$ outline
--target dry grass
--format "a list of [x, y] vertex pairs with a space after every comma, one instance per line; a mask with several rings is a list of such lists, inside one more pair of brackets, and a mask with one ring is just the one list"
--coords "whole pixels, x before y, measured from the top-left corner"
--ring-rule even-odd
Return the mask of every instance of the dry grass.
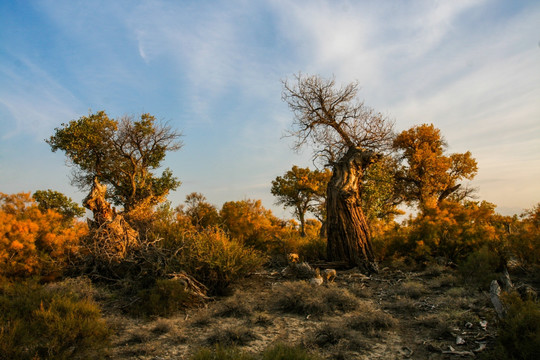
[[253, 313], [253, 304], [249, 302], [249, 295], [242, 291], [238, 291], [232, 296], [220, 302], [217, 306], [212, 316], [218, 317], [222, 317], [245, 318], [251, 316]]
[[300, 281], [295, 282], [287, 282], [275, 288], [273, 296], [275, 307], [282, 312], [306, 316], [310, 315], [315, 316], [319, 316], [331, 314], [338, 312], [347, 312], [356, 309], [359, 303], [357, 298], [346, 289], [341, 288], [334, 284], [327, 286], [319, 286]]
[[346, 326], [351, 329], [359, 331], [370, 336], [378, 335], [380, 331], [392, 329], [398, 325], [398, 321], [391, 315], [381, 310], [368, 301], [360, 307], [362, 309], [354, 313], [346, 319]]
[[258, 339], [258, 335], [251, 329], [245, 326], [240, 325], [238, 326], [232, 326], [224, 328], [219, 328], [214, 330], [212, 334], [206, 338], [206, 342], [211, 345], [219, 344], [221, 346], [244, 346], [248, 344], [252, 341]]
[[325, 323], [316, 329], [311, 337], [308, 341], [321, 348], [334, 348], [335, 351], [341, 351], [345, 350], [354, 351], [361, 351], [369, 349], [369, 343], [366, 341], [361, 332], [345, 327], [341, 321], [333, 321]]
[[[368, 279], [352, 276], [338, 276], [335, 283], [315, 286], [305, 281], [285, 281], [279, 273], [267, 272], [239, 283], [233, 295], [208, 302], [206, 309], [190, 309], [187, 313], [136, 325], [138, 332], [129, 327], [119, 326], [124, 334], [120, 340], [114, 342], [117, 348], [111, 357], [121, 359], [136, 358], [147, 360], [158, 358], [167, 359], [192, 359], [198, 349], [207, 347], [200, 359], [228, 359], [232, 353], [247, 359], [262, 359], [275, 344], [294, 344], [307, 347], [323, 359], [378, 359], [387, 360], [399, 358], [424, 358], [445, 359], [441, 351], [455, 345], [456, 335], [464, 336], [468, 342], [459, 350], [471, 350], [477, 347], [476, 341], [491, 341], [494, 332], [495, 316], [483, 294], [474, 289], [441, 287], [455, 274], [450, 271], [438, 274], [437, 268], [421, 273], [387, 271]], [[298, 359], [312, 359], [313, 354], [298, 350]], [[490, 326], [487, 331], [479, 326], [480, 319], [488, 319]], [[294, 359], [290, 357], [278, 357], [274, 359]]]
[[152, 329], [151, 332], [156, 335], [161, 335], [166, 334], [172, 331], [173, 327], [170, 321], [171, 320], [163, 319], [158, 319], [154, 324]]
[[401, 283], [395, 290], [396, 294], [413, 299], [418, 299], [422, 296], [426, 294], [428, 291], [425, 285], [418, 281], [410, 280]]

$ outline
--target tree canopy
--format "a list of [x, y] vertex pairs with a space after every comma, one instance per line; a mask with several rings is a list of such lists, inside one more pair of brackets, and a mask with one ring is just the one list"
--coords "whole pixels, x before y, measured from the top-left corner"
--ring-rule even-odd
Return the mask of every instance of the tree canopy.
[[397, 177], [400, 187], [400, 192], [406, 201], [412, 204], [418, 204], [421, 209], [435, 206], [450, 196], [466, 196], [471, 191], [463, 188], [460, 182], [465, 179], [471, 180], [477, 174], [477, 164], [470, 152], [445, 155], [447, 145], [439, 130], [432, 125], [422, 124], [400, 133], [395, 139], [393, 145], [395, 150], [399, 152], [398, 158], [401, 163], [397, 173]]
[[198, 229], [202, 229], [218, 225], [220, 220], [217, 208], [213, 205], [207, 202], [206, 198], [203, 194], [195, 192], [186, 195], [185, 204], [187, 205], [179, 205], [178, 210], [188, 216], [193, 226], [194, 226]]
[[179, 140], [181, 134], [173, 130], [168, 126], [159, 122], [151, 114], [142, 114], [137, 120], [132, 116], [124, 116], [119, 119], [111, 119], [103, 110], [99, 112], [85, 116], [56, 128], [53, 136], [46, 140], [53, 152], [60, 150], [64, 151], [73, 167], [72, 182], [82, 189], [88, 189], [92, 186], [94, 178], [111, 187], [106, 196], [117, 205], [121, 205], [127, 211], [142, 203], [154, 204], [159, 202], [172, 190], [176, 189], [180, 184], [169, 169], [165, 169], [159, 177], [152, 172], [159, 168], [167, 152], [180, 149], [183, 145]]
[[325, 79], [318, 76], [310, 76], [297, 74], [292, 83], [284, 80], [282, 97], [294, 114], [292, 127], [288, 134], [296, 139], [295, 148], [299, 149], [307, 144], [314, 146], [314, 159], [320, 159], [326, 165], [339, 160], [351, 148], [360, 148], [365, 151], [380, 152], [390, 147], [393, 135], [393, 123], [381, 113], [367, 107], [364, 103], [357, 100], [358, 88], [358, 82], [350, 83], [338, 89], [334, 79]]
[[77, 217], [82, 217], [85, 213], [85, 209], [81, 207], [70, 198], [59, 192], [48, 189], [49, 190], [37, 190], [32, 196], [38, 205], [38, 208], [43, 212], [49, 210], [54, 210], [62, 215], [67, 222]]
[[294, 215], [300, 222], [300, 231], [302, 236], [305, 236], [305, 216], [307, 212], [312, 212], [315, 216], [320, 215], [320, 205], [326, 197], [326, 188], [331, 175], [330, 170], [326, 169], [322, 171], [316, 170], [311, 171], [309, 168], [301, 168], [295, 165], [282, 176], [278, 176], [272, 183], [271, 193], [278, 198], [276, 203], [288, 207], [294, 208]]

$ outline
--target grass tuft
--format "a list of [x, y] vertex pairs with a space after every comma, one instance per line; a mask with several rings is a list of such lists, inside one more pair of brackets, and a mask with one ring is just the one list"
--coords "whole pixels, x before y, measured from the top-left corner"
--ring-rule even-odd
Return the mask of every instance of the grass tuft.
[[208, 337], [206, 341], [211, 345], [216, 345], [218, 344], [225, 347], [229, 346], [244, 346], [248, 344], [252, 341], [258, 338], [254, 331], [244, 326], [238, 326], [234, 327], [230, 327], [223, 329], [218, 329], [212, 334]]

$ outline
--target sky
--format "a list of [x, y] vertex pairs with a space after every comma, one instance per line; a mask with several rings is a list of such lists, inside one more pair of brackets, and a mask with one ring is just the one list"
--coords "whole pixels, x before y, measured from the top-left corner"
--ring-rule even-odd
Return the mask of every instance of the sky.
[[174, 206], [181, 204], [188, 193], [199, 192], [219, 208], [224, 202], [258, 198], [280, 217], [292, 216], [277, 205], [270, 191], [271, 181], [295, 165], [314, 168], [309, 147], [295, 154], [292, 139], [282, 137], [294, 118], [281, 98], [282, 81], [300, 72], [335, 78], [339, 85], [358, 80], [360, 101], [393, 119], [397, 133], [423, 123], [434, 124], [447, 139], [449, 153], [471, 152], [480, 170], [471, 185], [479, 189], [478, 199], [494, 203], [502, 215], [518, 214], [540, 202], [540, 2], [533, 0], [374, 1], [312, 0], [137, 1], [7, 0], [0, 2], [0, 192], [13, 193], [50, 189], [60, 191], [80, 202], [86, 194], [70, 184], [70, 169], [62, 152], [52, 153], [46, 141], [61, 124], [103, 109], [112, 117], [150, 113], [183, 133], [184, 148], [167, 156], [164, 163], [183, 184], [168, 197]]

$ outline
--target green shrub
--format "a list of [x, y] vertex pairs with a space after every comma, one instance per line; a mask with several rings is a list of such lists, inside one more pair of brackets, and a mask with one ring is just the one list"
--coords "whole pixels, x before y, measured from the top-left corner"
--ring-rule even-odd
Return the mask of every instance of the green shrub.
[[93, 358], [102, 357], [110, 335], [105, 322], [101, 317], [100, 310], [98, 306], [88, 299], [80, 299], [68, 293], [50, 291], [36, 284], [27, 282], [19, 284], [12, 284], [4, 283], [0, 287], [0, 359], [42, 359]]
[[530, 299], [523, 300], [515, 293], [503, 295], [503, 299], [508, 311], [506, 316], [501, 322], [497, 341], [500, 348], [506, 359], [518, 359], [520, 360], [537, 359], [540, 352], [540, 304]]
[[139, 291], [137, 297], [139, 301], [129, 307], [129, 312], [134, 315], [145, 316], [168, 316], [193, 304], [197, 301], [185, 288], [184, 284], [176, 280], [168, 279], [158, 279], [154, 286]]
[[500, 256], [486, 246], [483, 246], [482, 248], [468, 255], [464, 261], [460, 263], [458, 269], [461, 276], [467, 283], [476, 285], [483, 289], [489, 289], [491, 281], [497, 278], [496, 270], [500, 262]]
[[305, 349], [299, 346], [294, 346], [282, 344], [277, 344], [265, 350], [262, 355], [262, 360], [314, 360], [321, 359], [317, 355], [311, 354]]
[[258, 251], [245, 247], [238, 242], [231, 239], [221, 230], [217, 228], [212, 228], [199, 232], [185, 233], [172, 244], [178, 250], [170, 271], [183, 270], [207, 286], [211, 294], [221, 294], [228, 287], [230, 283], [245, 276], [259, 268], [265, 261], [264, 257]]
[[305, 261], [312, 262], [326, 259], [327, 240], [318, 236], [313, 236], [306, 239], [308, 240], [299, 245], [298, 250], [298, 256]]

